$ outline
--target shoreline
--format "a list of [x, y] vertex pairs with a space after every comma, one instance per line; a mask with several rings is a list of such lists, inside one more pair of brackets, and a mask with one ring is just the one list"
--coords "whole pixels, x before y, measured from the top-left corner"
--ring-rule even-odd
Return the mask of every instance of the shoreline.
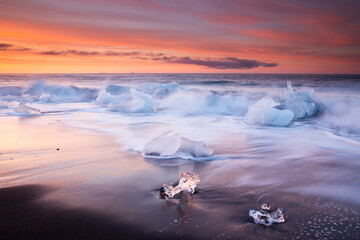
[[[0, 182], [0, 211], [4, 220], [0, 224], [0, 234], [5, 239], [120, 239], [236, 239], [240, 238], [253, 239], [294, 239], [317, 238], [354, 239], [359, 237], [360, 221], [359, 216], [360, 206], [325, 198], [280, 191], [273, 187], [261, 186], [226, 186], [216, 185], [216, 180], [206, 175], [211, 168], [217, 168], [220, 163], [191, 161], [179, 166], [165, 166], [145, 159], [139, 154], [134, 152], [120, 151], [120, 147], [110, 135], [72, 127], [59, 121], [58, 116], [42, 116], [38, 118], [11, 117], [0, 119], [10, 136], [15, 136], [13, 131], [17, 132], [23, 144], [17, 145], [10, 138], [7, 143], [14, 152], [0, 155]], [[165, 183], [172, 183], [183, 171], [197, 171], [201, 176], [198, 194], [178, 200], [162, 200], [157, 197], [158, 189]], [[275, 209], [279, 207], [284, 209], [285, 223], [265, 227], [254, 223], [248, 215], [249, 210], [259, 208], [262, 203], [270, 203]], [[20, 145], [24, 150], [15, 148]]]

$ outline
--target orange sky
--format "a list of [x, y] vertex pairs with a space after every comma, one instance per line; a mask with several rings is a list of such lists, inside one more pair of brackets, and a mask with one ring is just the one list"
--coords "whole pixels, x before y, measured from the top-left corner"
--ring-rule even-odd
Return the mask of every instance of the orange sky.
[[238, 72], [270, 73], [360, 73], [360, 5], [358, 1], [276, 1], [260, 0], [224, 1], [206, 0], [190, 1], [132, 0], [112, 1], [86, 0], [74, 1], [18, 0], [18, 1], [0, 1], [0, 73], [49, 73], [122, 72]]

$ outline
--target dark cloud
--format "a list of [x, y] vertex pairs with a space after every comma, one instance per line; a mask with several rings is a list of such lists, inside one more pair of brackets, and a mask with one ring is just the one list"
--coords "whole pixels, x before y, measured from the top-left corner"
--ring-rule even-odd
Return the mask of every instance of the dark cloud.
[[3, 51], [10, 50], [8, 49], [14, 46], [11, 44], [4, 43], [0, 43], [0, 51]]
[[147, 57], [142, 57], [138, 56], [140, 57], [131, 57], [131, 59], [141, 60], [146, 61], [150, 59]]
[[92, 51], [88, 51], [68, 50], [60, 50], [62, 51], [50, 50], [52, 51], [37, 52], [38, 54], [45, 55], [55, 56], [60, 55], [68, 55], [87, 56], [95, 56], [99, 55], [110, 56], [120, 56], [118, 57], [131, 56], [139, 55], [142, 53], [138, 52], [122, 52], [108, 51], [104, 52]]
[[[32, 51], [32, 53], [36, 54], [52, 56], [69, 56], [73, 55], [80, 56], [100, 56], [129, 57], [133, 59], [144, 61], [154, 61], [170, 63], [187, 64], [192, 65], [203, 66], [208, 68], [217, 69], [250, 69], [260, 67], [275, 67], [279, 65], [276, 63], [272, 63], [262, 62], [255, 60], [245, 59], [241, 59], [234, 57], [219, 58], [213, 59], [209, 58], [203, 59], [187, 57], [166, 56], [165, 54], [161, 53], [157, 53], [147, 52], [143, 53], [135, 51], [131, 52], [127, 52], [107, 51], [103, 52], [95, 51], [64, 50], [50, 50], [40, 52], [36, 51]], [[0, 50], [7, 51], [29, 51], [33, 49], [27, 48], [20, 48], [15, 46], [11, 44], [4, 43], [0, 43]]]
[[72, 50], [68, 50], [64, 53], [69, 54], [70, 54], [82, 56], [91, 56], [98, 55], [101, 53], [94, 51], [82, 51]]
[[146, 53], [145, 55], [148, 57], [154, 58], [155, 57], [161, 57], [165, 55], [162, 53]]
[[31, 50], [30, 48], [16, 47], [15, 45], [6, 43], [0, 43], [0, 51], [27, 51]]
[[101, 53], [94, 51], [84, 51], [70, 50], [58, 51], [52, 50], [50, 51], [38, 52], [38, 54], [45, 55], [55, 56], [62, 55], [70, 55], [87, 56], [91, 56], [98, 55]]
[[[260, 62], [256, 60], [242, 59], [231, 57], [216, 59], [195, 59], [188, 57], [168, 57], [164, 56], [160, 60], [170, 63], [177, 63], [194, 65], [203, 66], [210, 68], [219, 69], [250, 69], [260, 67], [275, 67], [279, 65], [276, 63], [272, 63]], [[153, 60], [159, 60], [154, 58], [153, 58]]]
[[104, 53], [104, 55], [109, 56], [132, 56], [142, 54], [139, 52], [120, 52], [108, 51]]
[[46, 55], [54, 56], [59, 55], [64, 55], [65, 53], [61, 51], [43, 51], [45, 52], [40, 52], [37, 54]]

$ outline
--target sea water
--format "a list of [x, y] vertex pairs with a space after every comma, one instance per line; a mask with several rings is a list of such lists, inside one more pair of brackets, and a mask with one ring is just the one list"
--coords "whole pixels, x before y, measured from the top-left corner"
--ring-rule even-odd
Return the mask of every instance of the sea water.
[[[190, 163], [201, 163], [200, 173], [203, 185], [213, 189], [241, 189], [245, 187], [259, 188], [266, 192], [276, 191], [313, 197], [322, 197], [342, 203], [360, 204], [360, 75], [305, 75], [283, 74], [10, 74], [1, 74], [0, 79], [0, 117], [24, 118], [29, 117], [40, 119], [47, 116], [55, 116], [69, 126], [109, 134], [115, 139], [120, 152], [134, 154], [158, 167], [177, 168]], [[153, 141], [169, 132], [178, 137], [160, 141], [163, 145], [153, 144]], [[151, 152], [157, 152], [159, 156], [146, 155], [147, 147], [152, 145]], [[186, 139], [187, 147], [181, 147], [180, 139]], [[197, 143], [202, 143], [202, 150], [197, 150]], [[255, 202], [252, 208], [256, 208], [262, 202]], [[160, 154], [168, 151], [172, 154]]]
[[[39, 110], [43, 115], [56, 114], [73, 126], [97, 130], [112, 134], [121, 145], [122, 151], [133, 151], [141, 153], [148, 142], [170, 130], [192, 141], [201, 141], [214, 150], [212, 161], [218, 159], [220, 168], [212, 174], [224, 174], [234, 168], [221, 163], [221, 159], [244, 158], [239, 167], [251, 167], [255, 169], [230, 181], [231, 185], [252, 184], [256, 185], [277, 184], [289, 190], [309, 193], [313, 192], [360, 203], [360, 134], [360, 75], [285, 75], [263, 74], [80, 74], [0, 75], [0, 115], [39, 115]], [[209, 160], [201, 157], [192, 159], [196, 161]], [[261, 171], [261, 178], [257, 177]]]

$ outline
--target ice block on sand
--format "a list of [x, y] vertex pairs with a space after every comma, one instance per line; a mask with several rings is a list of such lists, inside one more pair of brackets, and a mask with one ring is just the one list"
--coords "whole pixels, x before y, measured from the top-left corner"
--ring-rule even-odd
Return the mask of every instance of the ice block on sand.
[[151, 156], [160, 157], [165, 157], [169, 158], [180, 157], [184, 158], [188, 157], [192, 158], [195, 157], [207, 157], [213, 154], [213, 151], [209, 148], [201, 141], [192, 141], [183, 137], [182, 136], [171, 131], [169, 131], [154, 139], [145, 145], [143, 151], [143, 155], [147, 157], [153, 157]]
[[18, 108], [17, 106], [16, 111], [23, 114], [34, 115], [40, 115], [41, 113], [42, 112], [38, 109], [27, 106], [25, 103], [19, 103]]
[[252, 217], [253, 217], [255, 223], [260, 224], [264, 224], [262, 225], [268, 226], [272, 225], [274, 223], [280, 223], [285, 222], [284, 216], [283, 216], [281, 207], [280, 209], [279, 207], [276, 211], [274, 211], [271, 209], [269, 204], [262, 204], [260, 210], [250, 210], [249, 212], [249, 216]]
[[181, 192], [181, 191], [185, 191], [191, 193], [192, 195], [195, 191], [196, 186], [199, 181], [200, 183], [200, 178], [198, 174], [194, 172], [193, 173], [187, 172], [185, 173], [181, 173], [178, 185], [175, 186], [164, 184], [163, 187], [164, 194], [172, 198], [177, 194]]

